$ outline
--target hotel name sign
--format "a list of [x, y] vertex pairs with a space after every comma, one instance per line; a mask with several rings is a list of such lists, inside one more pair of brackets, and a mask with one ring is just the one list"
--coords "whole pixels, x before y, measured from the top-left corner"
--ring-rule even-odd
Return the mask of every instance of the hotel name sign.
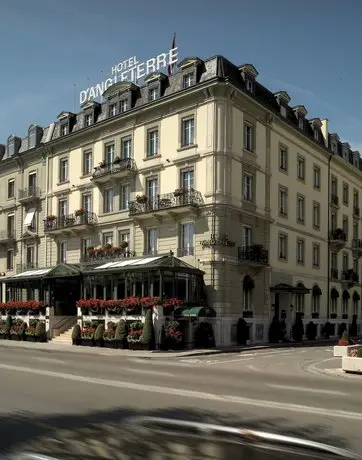
[[144, 61], [139, 61], [135, 55], [112, 66], [110, 76], [103, 81], [80, 92], [79, 100], [81, 105], [88, 101], [102, 97], [103, 92], [114, 84], [120, 81], [125, 81], [137, 83], [140, 80], [151, 73], [159, 71], [175, 64], [178, 60], [178, 48], [176, 47]]

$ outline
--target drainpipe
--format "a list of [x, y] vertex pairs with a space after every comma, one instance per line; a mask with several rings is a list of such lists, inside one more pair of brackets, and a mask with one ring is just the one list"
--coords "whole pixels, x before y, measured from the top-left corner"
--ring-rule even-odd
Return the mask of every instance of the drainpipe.
[[327, 228], [328, 226], [327, 232], [328, 230], [327, 239], [328, 252], [327, 257], [327, 321], [329, 320], [330, 314], [330, 263], [331, 259], [330, 248], [330, 207], [331, 195], [330, 193], [331, 185], [330, 181], [331, 171], [330, 163], [331, 164], [332, 155], [330, 155], [328, 161], [328, 188], [327, 186], [328, 193], [328, 197], [327, 201], [328, 205], [328, 218], [327, 222], [328, 222]]

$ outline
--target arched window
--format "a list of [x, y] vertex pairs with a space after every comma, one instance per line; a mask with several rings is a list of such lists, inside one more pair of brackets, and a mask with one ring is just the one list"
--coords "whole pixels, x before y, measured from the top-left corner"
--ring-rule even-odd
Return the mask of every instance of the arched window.
[[322, 292], [319, 286], [317, 285], [315, 285], [312, 290], [312, 314], [319, 314], [320, 312], [320, 298], [322, 294]]
[[354, 315], [358, 315], [359, 306], [360, 296], [356, 291], [354, 291], [353, 296], [353, 313]]
[[[295, 309], [296, 313], [303, 313], [304, 315], [305, 305], [305, 293], [303, 292], [297, 292], [295, 295]], [[297, 288], [304, 289], [305, 289], [305, 287], [303, 283], [299, 282], [297, 285]]]
[[330, 314], [337, 314], [337, 300], [339, 297], [339, 293], [336, 288], [332, 288], [330, 295], [331, 296], [330, 309]]
[[243, 306], [243, 310], [246, 311], [250, 311], [253, 309], [252, 304], [252, 292], [255, 286], [255, 284], [252, 278], [248, 275], [247, 274], [244, 278], [243, 283], [243, 300], [242, 298]]
[[348, 315], [348, 311], [350, 295], [348, 291], [346, 290], [344, 290], [342, 296], [342, 315]]

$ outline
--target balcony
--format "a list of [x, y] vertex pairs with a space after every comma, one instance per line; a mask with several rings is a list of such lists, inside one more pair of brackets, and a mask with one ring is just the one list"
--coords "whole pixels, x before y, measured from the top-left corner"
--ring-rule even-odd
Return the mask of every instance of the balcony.
[[329, 235], [329, 244], [331, 248], [335, 250], [339, 250], [345, 247], [347, 239], [346, 233], [341, 228], [337, 228], [337, 229], [331, 231]]
[[102, 164], [94, 168], [94, 172], [91, 180], [95, 183], [101, 184], [108, 182], [110, 178], [114, 179], [118, 179], [136, 173], [136, 165], [134, 160], [130, 158], [116, 160], [112, 163], [106, 164]]
[[355, 218], [359, 218], [360, 216], [360, 208], [356, 206], [354, 206], [353, 209], [353, 215]]
[[337, 194], [333, 194], [333, 192], [331, 195], [330, 204], [335, 207], [339, 207], [339, 198]]
[[54, 216], [48, 216], [44, 221], [44, 232], [49, 233], [55, 234], [68, 233], [75, 233], [83, 231], [96, 224], [97, 222], [97, 217], [95, 213], [89, 213], [85, 212], [79, 215], [73, 214], [58, 217]]
[[38, 268], [38, 264], [34, 262], [27, 262], [29, 263], [17, 264], [16, 265], [16, 273], [19, 273]]
[[41, 189], [38, 187], [33, 186], [35, 187], [29, 187], [24, 189], [20, 189], [19, 192], [18, 201], [23, 204], [25, 204], [39, 200], [41, 196]]
[[356, 273], [353, 269], [349, 269], [347, 270], [343, 270], [341, 273], [341, 279], [342, 283], [345, 283], [351, 286], [358, 284], [359, 284], [359, 276], [357, 272]]
[[362, 240], [354, 238], [352, 241], [352, 250], [354, 254], [354, 256], [360, 257], [362, 254]]
[[339, 279], [339, 275], [338, 270], [339, 269], [331, 268], [330, 273], [330, 278], [333, 280], [337, 280]]
[[203, 202], [201, 193], [191, 189], [181, 193], [170, 193], [156, 196], [156, 198], [150, 200], [147, 196], [143, 195], [138, 196], [135, 201], [131, 201], [129, 204], [129, 216], [137, 216], [137, 219], [149, 218], [151, 214], [157, 217], [168, 216], [172, 217], [178, 214], [192, 211], [196, 211]]
[[263, 247], [263, 245], [256, 244], [252, 245], [244, 246], [238, 248], [238, 262], [244, 265], [250, 265], [263, 267], [269, 265], [269, 254], [268, 250]]
[[16, 230], [1, 230], [0, 233], [0, 245], [7, 245], [14, 244], [16, 240], [15, 231]]
[[124, 260], [126, 258], [131, 258], [136, 256], [135, 252], [127, 250], [117, 247], [112, 247], [108, 248], [102, 248], [98, 249], [88, 248], [87, 253], [81, 256], [81, 262], [88, 263], [111, 262]]

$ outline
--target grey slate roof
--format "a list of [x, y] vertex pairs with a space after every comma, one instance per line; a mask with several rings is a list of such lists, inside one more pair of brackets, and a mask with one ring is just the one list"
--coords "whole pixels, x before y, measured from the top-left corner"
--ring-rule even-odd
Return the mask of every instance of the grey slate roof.
[[[245, 81], [240, 71], [240, 66], [232, 64], [229, 60], [222, 56], [215, 56], [201, 62], [201, 73], [197, 84], [201, 84], [209, 80], [216, 79], [230, 82], [242, 91], [246, 92], [246, 88]], [[322, 147], [332, 153], [330, 149], [325, 147], [323, 138], [318, 141], [314, 140], [314, 133], [308, 119], [305, 119], [303, 131], [299, 129], [297, 116], [292, 106], [288, 105], [287, 110], [286, 117], [281, 117], [280, 108], [274, 93], [255, 80], [255, 90], [253, 96], [248, 92], [248, 97], [252, 97], [276, 115], [317, 143]], [[189, 91], [182, 88], [183, 76], [182, 72], [179, 72], [165, 79], [167, 83], [161, 98], [163, 99], [181, 91]], [[148, 98], [148, 87], [145, 85], [136, 89], [136, 98], [132, 110], [139, 108], [146, 104], [157, 104], [157, 100], [150, 102]], [[58, 120], [55, 125], [50, 137], [51, 126], [44, 128], [41, 143], [45, 143], [60, 138], [60, 121]], [[72, 128], [72, 133], [77, 132], [85, 128], [85, 113], [82, 111], [75, 115], [75, 122]], [[108, 113], [107, 101], [100, 105], [100, 112], [95, 120], [95, 124], [99, 123], [107, 119]], [[29, 137], [26, 136], [22, 138], [19, 154], [23, 153], [29, 150]], [[353, 164], [353, 160], [359, 152], [349, 152], [348, 162]], [[337, 140], [337, 154], [342, 156], [342, 142]], [[3, 160], [8, 158], [8, 152], [6, 147]], [[362, 170], [362, 159], [359, 157], [359, 169]], [[115, 118], [121, 117], [124, 115], [119, 113]]]

